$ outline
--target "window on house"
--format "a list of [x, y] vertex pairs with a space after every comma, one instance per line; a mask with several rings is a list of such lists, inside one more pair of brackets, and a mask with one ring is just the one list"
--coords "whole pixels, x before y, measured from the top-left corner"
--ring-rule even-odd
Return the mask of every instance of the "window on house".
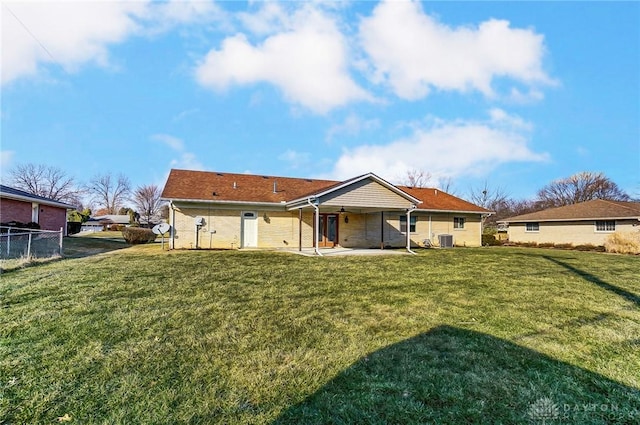
[[[407, 220], [406, 215], [401, 215], [400, 218], [400, 231], [404, 233], [406, 233], [407, 229]], [[411, 216], [410, 219], [410, 230], [411, 234], [416, 232], [416, 227], [417, 217], [415, 216]]]
[[465, 218], [463, 217], [454, 217], [454, 229], [464, 229], [465, 223]]
[[601, 232], [615, 232], [615, 221], [611, 220], [606, 220], [608, 221], [596, 221], [596, 231]]
[[535, 222], [530, 222], [532, 223], [526, 223], [526, 232], [538, 232], [539, 230], [539, 223]]

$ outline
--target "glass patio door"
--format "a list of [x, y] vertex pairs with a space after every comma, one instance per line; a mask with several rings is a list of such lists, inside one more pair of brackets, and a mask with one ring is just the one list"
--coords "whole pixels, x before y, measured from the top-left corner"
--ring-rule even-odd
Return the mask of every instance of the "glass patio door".
[[318, 235], [318, 239], [317, 237], [319, 247], [333, 247], [338, 244], [338, 214], [320, 214], [319, 220]]

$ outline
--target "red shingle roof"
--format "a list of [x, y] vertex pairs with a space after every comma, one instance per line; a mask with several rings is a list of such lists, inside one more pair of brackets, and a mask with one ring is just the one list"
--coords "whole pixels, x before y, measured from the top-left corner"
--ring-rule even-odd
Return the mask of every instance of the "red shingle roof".
[[[184, 170], [172, 169], [162, 194], [163, 199], [213, 202], [217, 201], [222, 202], [278, 203], [287, 202], [327, 190], [345, 183], [337, 181], [228, 173]], [[488, 213], [488, 210], [436, 189], [416, 188], [396, 186], [401, 190], [422, 201], [417, 209], [426, 210], [453, 211], [483, 213]]]
[[278, 203], [295, 199], [335, 184], [336, 181], [241, 174], [184, 170], [172, 169], [162, 194], [162, 198], [178, 200], [211, 201], [229, 201], [271, 203]]
[[619, 219], [623, 218], [640, 219], [640, 202], [631, 202], [600, 200], [598, 199], [561, 207], [553, 208], [504, 219], [503, 222], [520, 222], [582, 220], [605, 219]]
[[419, 209], [428, 210], [477, 212], [478, 213], [490, 213], [490, 211], [474, 204], [461, 199], [435, 188], [419, 188], [398, 186], [398, 188], [419, 199], [423, 202], [416, 207]]

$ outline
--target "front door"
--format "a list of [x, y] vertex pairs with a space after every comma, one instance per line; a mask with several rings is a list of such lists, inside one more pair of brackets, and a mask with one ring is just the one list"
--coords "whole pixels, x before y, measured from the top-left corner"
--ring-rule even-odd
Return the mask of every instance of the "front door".
[[319, 218], [318, 237], [318, 247], [333, 247], [339, 243], [338, 235], [338, 219], [339, 215], [335, 214], [320, 214]]

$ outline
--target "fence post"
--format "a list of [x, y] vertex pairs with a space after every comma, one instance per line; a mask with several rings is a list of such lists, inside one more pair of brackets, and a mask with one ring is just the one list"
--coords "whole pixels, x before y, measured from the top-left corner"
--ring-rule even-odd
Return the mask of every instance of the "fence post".
[[30, 260], [31, 258], [31, 248], [32, 236], [32, 232], [29, 232], [28, 235], [29, 235], [28, 238], [27, 255], [27, 259]]
[[63, 229], [61, 226], [60, 230], [59, 245], [59, 255], [62, 256], [63, 254]]
[[10, 247], [11, 233], [11, 229], [9, 226], [7, 233], [7, 258], [9, 258], [10, 254]]

